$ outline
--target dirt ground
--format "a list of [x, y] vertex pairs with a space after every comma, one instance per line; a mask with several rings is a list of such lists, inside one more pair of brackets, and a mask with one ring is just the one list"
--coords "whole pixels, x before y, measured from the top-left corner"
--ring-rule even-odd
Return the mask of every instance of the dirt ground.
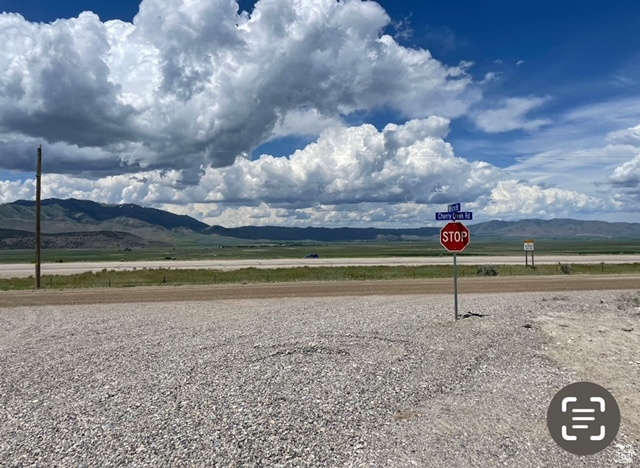
[[[459, 279], [458, 288], [459, 294], [531, 292], [555, 292], [554, 300], [560, 303], [567, 298], [560, 293], [572, 291], [609, 291], [608, 300], [602, 302], [597, 316], [593, 312], [578, 320], [574, 315], [563, 313], [561, 309], [553, 310], [536, 320], [549, 337], [548, 354], [562, 365], [595, 381], [611, 382], [610, 388], [618, 395], [621, 409], [625, 409], [626, 419], [640, 446], [640, 275], [626, 275], [588, 276], [466, 278]], [[450, 278], [429, 280], [274, 283], [193, 286], [147, 287], [120, 289], [97, 289], [14, 291], [0, 292], [0, 307], [83, 304], [136, 303], [301, 297], [321, 297], [414, 294], [453, 294], [453, 282]], [[637, 294], [632, 297], [615, 291], [636, 290]], [[468, 310], [460, 309], [460, 316]]]
[[[250, 299], [292, 297], [320, 297], [413, 294], [453, 294], [453, 279], [432, 279], [422, 280], [320, 282], [270, 283], [191, 286], [160, 286], [119, 289], [113, 288], [60, 290], [0, 291], [0, 307], [112, 303], [139, 303], [181, 301], [203, 301], [227, 299]], [[459, 294], [479, 293], [611, 290], [640, 289], [640, 275], [602, 275], [569, 276], [460, 278], [458, 284]]]
[[[572, 299], [561, 294], [554, 295], [549, 302], [559, 303], [555, 310], [550, 310], [535, 321], [550, 338], [545, 352], [561, 365], [594, 382], [606, 382], [607, 387], [616, 397], [623, 418], [622, 427], [635, 437], [635, 446], [640, 448], [640, 290], [633, 293], [605, 293], [595, 309], [581, 311], [580, 315], [563, 312], [561, 303]], [[635, 461], [640, 464], [640, 453], [635, 453]]]
[[[640, 462], [640, 275], [595, 276], [463, 278], [458, 282], [461, 296], [461, 314], [474, 311], [474, 303], [464, 299], [464, 295], [492, 293], [544, 292], [531, 308], [530, 328], [543, 332], [544, 345], [541, 351], [559, 367], [570, 372], [580, 379], [603, 384], [614, 394], [623, 416], [621, 432], [625, 434], [624, 444], [619, 443], [620, 465], [635, 466]], [[453, 292], [452, 279], [432, 280], [275, 283], [193, 286], [175, 286], [116, 289], [16, 291], [0, 292], [0, 307], [27, 307], [95, 304], [179, 302], [274, 298], [313, 298], [359, 296], [428, 295], [447, 295]], [[484, 322], [476, 322], [472, 319], [463, 321], [458, 331]], [[399, 417], [411, 419], [412, 413], [403, 414]], [[441, 417], [441, 411], [436, 407], [433, 411]]]

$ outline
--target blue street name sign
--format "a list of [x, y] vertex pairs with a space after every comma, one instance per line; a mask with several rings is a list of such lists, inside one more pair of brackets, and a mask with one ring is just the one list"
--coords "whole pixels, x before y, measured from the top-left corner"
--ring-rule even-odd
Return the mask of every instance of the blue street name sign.
[[472, 220], [473, 218], [473, 213], [471, 212], [455, 212], [457, 213], [453, 213], [453, 219], [456, 220]]
[[448, 212], [457, 212], [461, 211], [461, 204], [459, 203], [456, 203], [448, 205]]
[[449, 221], [453, 220], [453, 214], [455, 213], [447, 212], [436, 212], [435, 215], [435, 220], [438, 221]]
[[473, 212], [435, 212], [435, 220], [438, 221], [466, 220], [473, 220]]

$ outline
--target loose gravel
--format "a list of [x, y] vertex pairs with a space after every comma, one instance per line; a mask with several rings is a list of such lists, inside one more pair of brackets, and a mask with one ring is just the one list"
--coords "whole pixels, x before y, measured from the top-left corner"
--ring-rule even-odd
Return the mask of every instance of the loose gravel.
[[[392, 467], [515, 466], [520, 467], [619, 466], [620, 459], [640, 463], [640, 428], [624, 422], [625, 412], [640, 410], [635, 388], [640, 379], [640, 366], [631, 358], [616, 382], [602, 381], [606, 376], [562, 360], [560, 351], [566, 348], [548, 329], [562, 323], [571, 326], [587, 317], [616, 327], [619, 319], [636, 327], [628, 335], [638, 340], [640, 320], [632, 302], [622, 307], [617, 299], [623, 293], [593, 292], [563, 293], [560, 300], [551, 293], [461, 295], [460, 311], [481, 314], [454, 323], [451, 295], [263, 299], [167, 303], [0, 308], [0, 466], [36, 466], [388, 466]], [[546, 411], [552, 397], [565, 385], [582, 380], [629, 390], [620, 406], [624, 421], [614, 445], [591, 457], [578, 457], [563, 451], [552, 440], [546, 427]]]

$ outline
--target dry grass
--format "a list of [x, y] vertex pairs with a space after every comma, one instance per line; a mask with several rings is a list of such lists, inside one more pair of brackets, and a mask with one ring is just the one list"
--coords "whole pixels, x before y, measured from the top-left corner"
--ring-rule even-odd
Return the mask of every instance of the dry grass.
[[[426, 266], [368, 266], [346, 267], [300, 267], [269, 269], [247, 268], [230, 271], [195, 269], [191, 270], [167, 269], [142, 269], [127, 271], [103, 270], [96, 273], [89, 272], [75, 275], [46, 275], [41, 278], [41, 288], [56, 289], [108, 287], [121, 287], [177, 285], [186, 285], [311, 281], [389, 280], [408, 279], [447, 278], [453, 276], [453, 266], [430, 265]], [[573, 275], [588, 274], [609, 274], [640, 273], [640, 264], [607, 264], [604, 269], [600, 264], [584, 265], [573, 264]], [[495, 265], [501, 276], [545, 276], [562, 274], [556, 265], [543, 265], [533, 268], [520, 265]], [[0, 290], [25, 290], [34, 288], [34, 278], [0, 279]], [[477, 273], [477, 265], [458, 266], [458, 277], [475, 277]], [[629, 301], [640, 301], [640, 297]]]

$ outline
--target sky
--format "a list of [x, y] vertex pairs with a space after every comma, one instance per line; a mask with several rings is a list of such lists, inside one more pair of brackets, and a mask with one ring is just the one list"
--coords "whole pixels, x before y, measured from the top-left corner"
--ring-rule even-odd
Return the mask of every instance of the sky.
[[205, 222], [231, 227], [247, 225], [385, 227], [436, 226], [435, 213], [458, 201], [475, 221], [564, 218], [640, 222], [640, 9], [636, 0], [515, 2], [511, 0], [461, 1], [261, 0], [257, 1], [207, 0], [64, 0], [0, 0], [0, 203], [35, 198], [36, 147], [43, 147], [43, 197], [88, 199], [109, 204], [133, 203], [189, 215]]

